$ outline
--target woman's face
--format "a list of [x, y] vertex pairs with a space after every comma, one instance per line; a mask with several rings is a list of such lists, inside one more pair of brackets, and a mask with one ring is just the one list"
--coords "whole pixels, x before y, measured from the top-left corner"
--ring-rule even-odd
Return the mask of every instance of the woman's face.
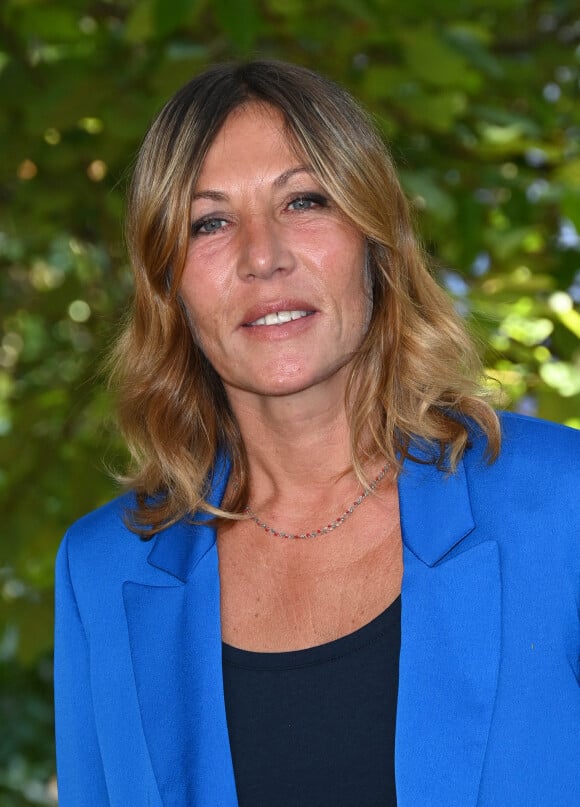
[[216, 137], [203, 164], [191, 210], [191, 237], [181, 285], [181, 297], [188, 311], [195, 338], [224, 383], [230, 399], [243, 392], [263, 396], [290, 395], [337, 381], [360, 345], [368, 327], [371, 310], [369, 284], [366, 279], [364, 239], [327, 196], [306, 162], [298, 157], [285, 136], [283, 118], [277, 110], [256, 102], [233, 111]]

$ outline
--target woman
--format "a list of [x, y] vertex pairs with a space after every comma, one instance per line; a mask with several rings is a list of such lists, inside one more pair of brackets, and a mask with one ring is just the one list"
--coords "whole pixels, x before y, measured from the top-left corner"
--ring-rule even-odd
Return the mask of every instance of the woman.
[[345, 91], [310, 71], [273, 61], [213, 68], [179, 90], [154, 121], [139, 153], [129, 200], [128, 238], [136, 284], [134, 308], [114, 355], [120, 422], [134, 459], [128, 493], [73, 525], [58, 554], [55, 671], [60, 804], [66, 805], [247, 805], [554, 806], [580, 803], [577, 763], [580, 720], [579, 671], [579, 434], [566, 428], [505, 414], [500, 422], [479, 391], [480, 365], [452, 307], [427, 271], [391, 161], [368, 120]]

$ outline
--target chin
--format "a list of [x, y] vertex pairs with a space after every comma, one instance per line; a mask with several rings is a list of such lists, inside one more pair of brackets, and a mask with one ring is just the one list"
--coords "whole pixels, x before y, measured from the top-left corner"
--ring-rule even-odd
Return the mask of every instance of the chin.
[[[286, 374], [278, 376], [269, 376], [266, 384], [263, 378], [256, 391], [263, 395], [275, 396], [279, 397], [284, 396], [297, 395], [310, 391], [318, 390], [329, 395], [334, 381], [340, 384], [342, 389], [344, 382], [344, 378], [339, 378], [339, 373], [335, 372], [323, 375], [307, 375], [303, 372], [298, 375], [290, 375]], [[335, 398], [336, 389], [332, 395]]]
[[248, 373], [239, 374], [237, 379], [232, 378], [225, 386], [252, 394], [265, 397], [282, 397], [296, 395], [317, 389], [322, 393], [329, 395], [336, 399], [337, 389], [344, 389], [346, 382], [345, 370], [348, 362], [342, 362], [323, 367], [307, 366], [303, 363], [286, 361], [248, 369]]
[[271, 395], [284, 395], [301, 392], [316, 383], [318, 379], [312, 368], [307, 368], [301, 363], [284, 361], [277, 364], [271, 363], [269, 367], [264, 367], [257, 377], [254, 375], [256, 391]]
[[281, 397], [301, 393], [307, 390], [315, 384], [301, 380], [284, 378], [284, 379], [270, 380], [268, 384], [263, 386], [259, 392], [263, 395], [275, 397]]
[[303, 373], [299, 375], [286, 373], [272, 374], [274, 373], [264, 371], [258, 378], [255, 377], [251, 379], [247, 378], [239, 383], [235, 383], [228, 385], [253, 394], [266, 397], [278, 397], [301, 393], [317, 384], [317, 380], [310, 377], [305, 377]]

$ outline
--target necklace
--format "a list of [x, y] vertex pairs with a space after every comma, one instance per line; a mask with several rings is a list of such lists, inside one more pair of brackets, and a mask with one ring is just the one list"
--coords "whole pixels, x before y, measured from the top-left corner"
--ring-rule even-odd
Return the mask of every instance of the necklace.
[[292, 539], [303, 539], [312, 538], [329, 533], [341, 526], [377, 487], [384, 477], [389, 467], [388, 463], [383, 466], [379, 473], [372, 482], [339, 517], [325, 526], [315, 530], [298, 534], [277, 530], [262, 521], [256, 513], [247, 505], [245, 511], [254, 522], [266, 532], [278, 537]]

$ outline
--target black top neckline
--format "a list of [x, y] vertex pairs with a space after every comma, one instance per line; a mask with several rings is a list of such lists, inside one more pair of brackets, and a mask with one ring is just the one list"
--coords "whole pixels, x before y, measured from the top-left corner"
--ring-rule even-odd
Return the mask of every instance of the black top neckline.
[[384, 611], [368, 623], [351, 633], [332, 641], [304, 649], [276, 652], [258, 652], [238, 648], [222, 642], [222, 660], [225, 665], [246, 669], [279, 670], [295, 669], [329, 663], [356, 652], [378, 640], [387, 632], [393, 629], [399, 630], [401, 614], [401, 599], [400, 594]]

